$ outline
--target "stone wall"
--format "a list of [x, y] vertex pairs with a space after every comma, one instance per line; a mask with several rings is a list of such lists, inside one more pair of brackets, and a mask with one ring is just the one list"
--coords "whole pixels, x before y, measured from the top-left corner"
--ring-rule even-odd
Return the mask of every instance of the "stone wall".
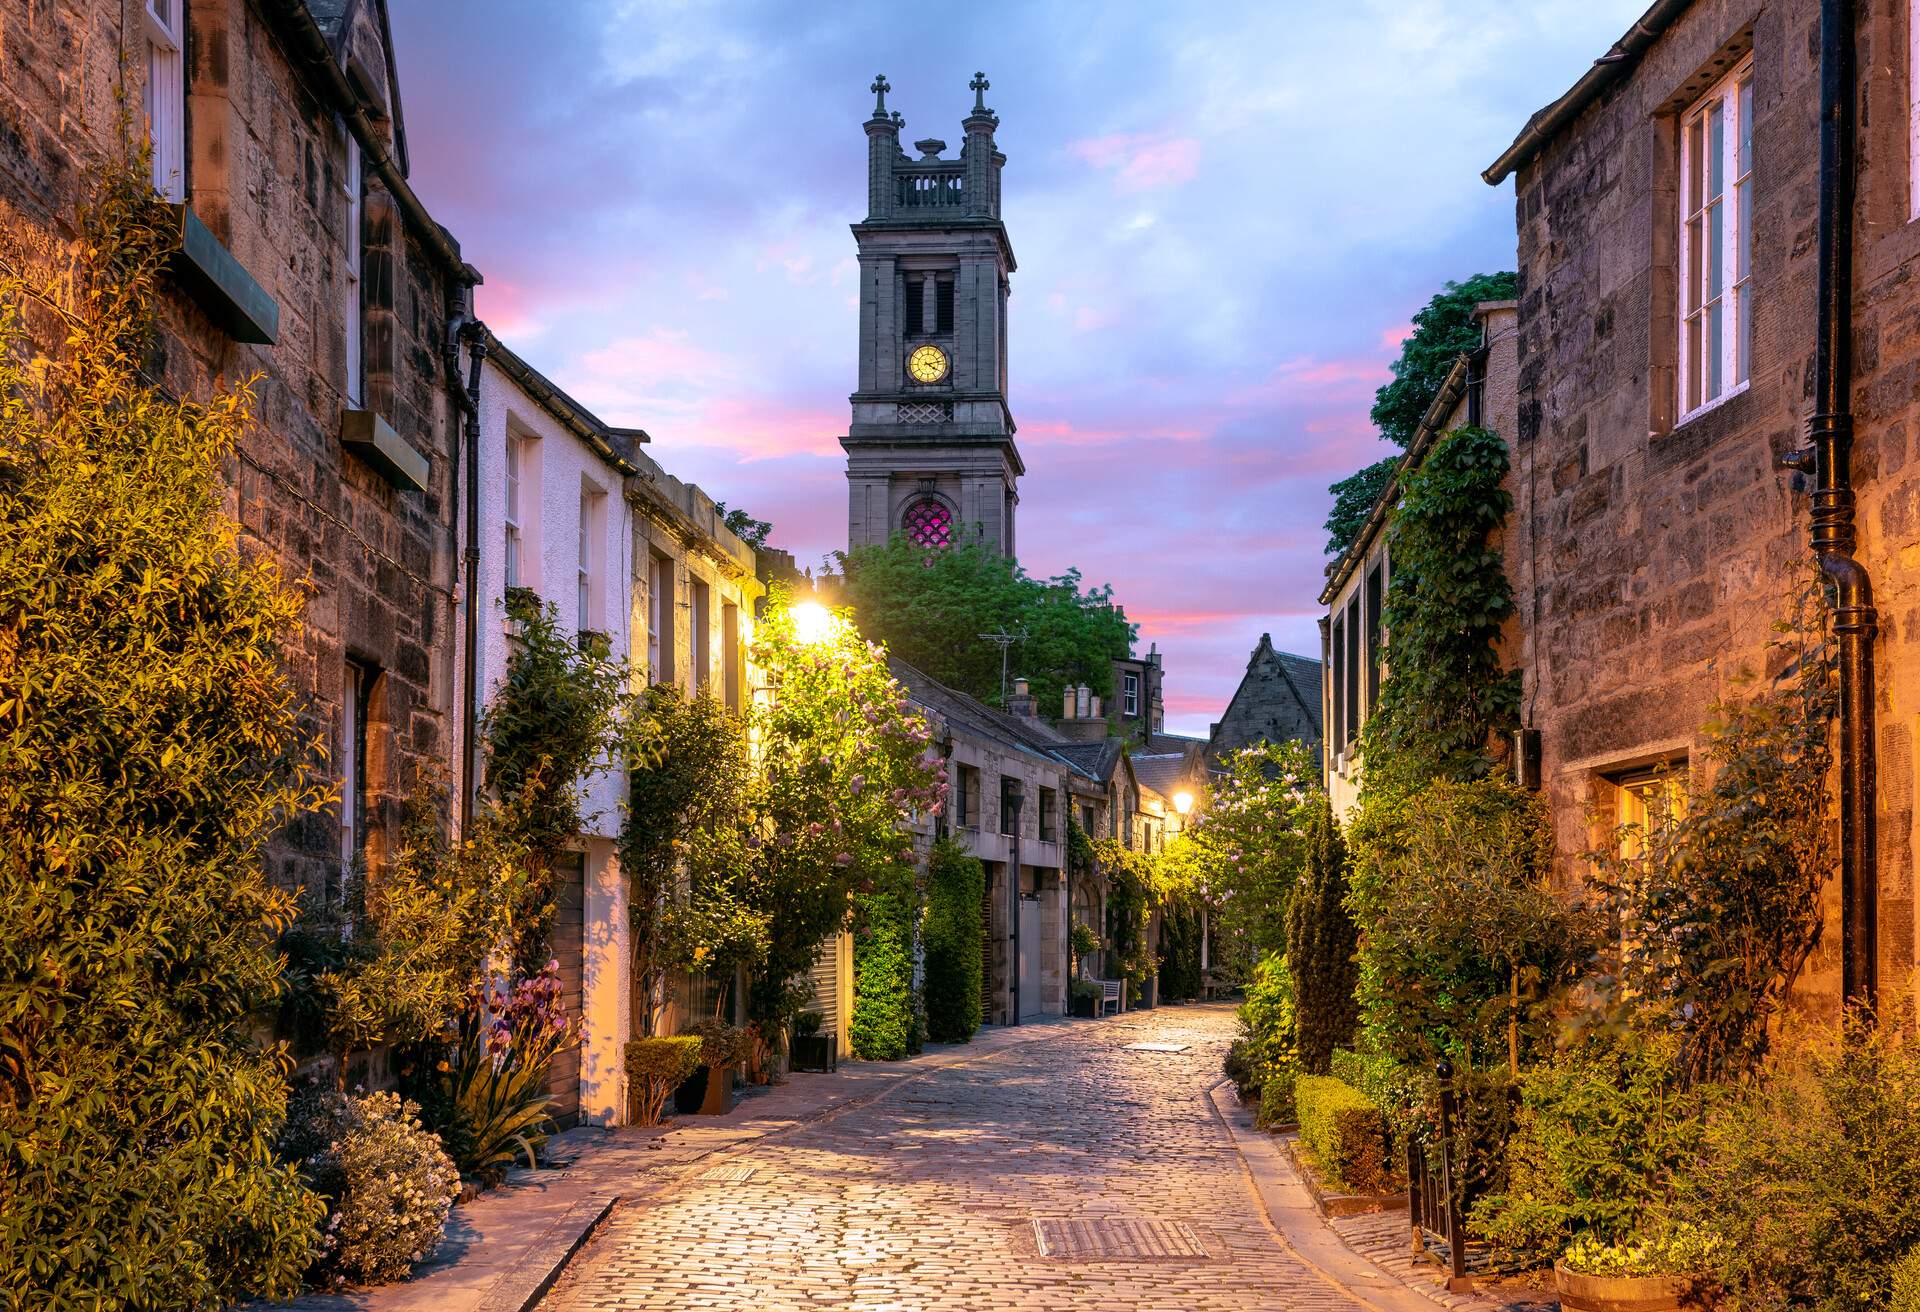
[[[1522, 469], [1508, 556], [1533, 562], [1521, 606], [1534, 644], [1522, 709], [1542, 735], [1544, 774], [1564, 870], [1576, 873], [1578, 852], [1603, 838], [1617, 770], [1697, 756], [1710, 702], [1733, 692], [1742, 671], [1775, 676], [1766, 643], [1808, 561], [1806, 480], [1777, 468], [1777, 456], [1803, 443], [1814, 336], [1818, 5], [1812, 0], [1766, 5], [1714, 0], [1693, 5], [1648, 51], [1628, 78], [1585, 111], [1517, 176], [1521, 326], [1518, 452]], [[1920, 597], [1912, 545], [1920, 528], [1920, 466], [1909, 462], [1920, 353], [1910, 281], [1920, 249], [1920, 226], [1908, 221], [1904, 21], [1880, 0], [1859, 7], [1861, 88], [1855, 322], [1861, 549], [1879, 604], [1880, 930], [1884, 979], [1900, 979], [1913, 963], [1911, 732], [1920, 708], [1920, 650], [1911, 639]], [[1754, 55], [1754, 264], [1756, 293], [1749, 386], [1677, 427], [1674, 406], [1677, 113], [1749, 47]], [[1837, 933], [1827, 933], [1813, 965], [1808, 994], [1830, 1000], [1837, 994]], [[1837, 921], [1837, 888], [1828, 895], [1829, 921]]]
[[[402, 490], [341, 446], [345, 372], [345, 148], [334, 110], [290, 65], [278, 21], [249, 0], [194, 0], [187, 6], [188, 206], [280, 307], [276, 345], [236, 342], [177, 288], [167, 296], [155, 366], [161, 384], [183, 397], [202, 397], [257, 375], [255, 422], [231, 468], [232, 500], [246, 550], [269, 552], [309, 593], [305, 623], [287, 661], [313, 723], [324, 730], [330, 763], [316, 763], [323, 778], [337, 777], [347, 659], [377, 672], [368, 708], [368, 855], [377, 860], [399, 818], [404, 794], [419, 765], [448, 758], [454, 702], [453, 644], [457, 628], [451, 510], [455, 419], [441, 376], [442, 329], [461, 291], [439, 259], [405, 225], [377, 176], [367, 173], [364, 227], [367, 399], [430, 464], [426, 492]], [[139, 5], [132, 0], [55, 0], [0, 10], [0, 239], [42, 273], [64, 265], [90, 166], [119, 150], [116, 92], [138, 109], [145, 72]], [[271, 846], [272, 874], [285, 886], [321, 887], [337, 876], [342, 849], [337, 808], [290, 824]]]

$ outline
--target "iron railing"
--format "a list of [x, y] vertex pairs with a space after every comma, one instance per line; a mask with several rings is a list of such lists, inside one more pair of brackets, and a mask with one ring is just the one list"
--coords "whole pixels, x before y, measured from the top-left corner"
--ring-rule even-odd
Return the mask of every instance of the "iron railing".
[[1469, 1292], [1473, 1287], [1467, 1272], [1467, 1245], [1456, 1182], [1461, 1173], [1456, 1169], [1454, 1127], [1458, 1113], [1451, 1063], [1443, 1058], [1434, 1069], [1439, 1088], [1439, 1122], [1436, 1146], [1422, 1144], [1417, 1135], [1408, 1135], [1406, 1146], [1409, 1210], [1412, 1246], [1416, 1257], [1424, 1257], [1436, 1247], [1441, 1250], [1448, 1273], [1446, 1287], [1451, 1292]]

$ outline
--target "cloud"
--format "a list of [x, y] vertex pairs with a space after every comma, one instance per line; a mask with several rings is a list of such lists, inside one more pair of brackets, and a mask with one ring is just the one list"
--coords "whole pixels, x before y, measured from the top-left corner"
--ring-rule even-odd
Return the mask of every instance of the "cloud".
[[1115, 172], [1115, 191], [1124, 194], [1176, 186], [1192, 181], [1197, 175], [1202, 146], [1197, 138], [1157, 134], [1117, 133], [1068, 143], [1067, 151], [1096, 168]]

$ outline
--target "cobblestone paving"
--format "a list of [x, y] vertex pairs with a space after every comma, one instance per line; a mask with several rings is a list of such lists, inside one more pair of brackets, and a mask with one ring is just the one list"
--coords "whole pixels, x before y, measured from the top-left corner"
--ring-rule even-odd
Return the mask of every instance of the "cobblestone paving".
[[[541, 1306], [545, 1309], [1020, 1309], [1119, 1312], [1242, 1312], [1254, 1309], [1350, 1309], [1357, 1306], [1291, 1257], [1266, 1228], [1234, 1152], [1204, 1098], [1233, 1027], [1230, 1008], [1169, 1008], [1062, 1030], [1058, 1036], [902, 1083], [877, 1101], [733, 1154], [725, 1163], [754, 1168], [747, 1180], [702, 1178], [716, 1162], [694, 1171], [682, 1186], [617, 1212]], [[1043, 1218], [1184, 1223], [1206, 1248], [1206, 1260], [1061, 1260], [1039, 1256], [1033, 1222]], [[1176, 1053], [1126, 1051], [1138, 1041], [1188, 1045]]]

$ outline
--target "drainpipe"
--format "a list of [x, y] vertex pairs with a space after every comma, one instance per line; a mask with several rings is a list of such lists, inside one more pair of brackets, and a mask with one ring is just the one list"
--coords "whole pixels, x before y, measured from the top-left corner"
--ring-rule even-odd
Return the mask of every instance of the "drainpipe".
[[[481, 368], [487, 353], [485, 327], [464, 309], [472, 292], [470, 283], [461, 293], [461, 306], [448, 321], [443, 348], [449, 391], [460, 415], [464, 434], [465, 500], [464, 594], [466, 606], [464, 630], [461, 789], [459, 808], [461, 834], [469, 834], [479, 788], [477, 744], [480, 610], [479, 585], [479, 401]], [[459, 354], [463, 339], [469, 344], [472, 359], [466, 380], [461, 379]]]
[[1019, 958], [1020, 936], [1019, 932], [1021, 901], [1020, 821], [1024, 791], [1017, 786], [1009, 799], [1012, 816], [1008, 866], [1009, 874], [1010, 906], [1009, 1001], [1008, 1024], [1015, 1027], [1021, 1023], [1019, 1000], [1020, 963]]
[[1855, 84], [1853, 0], [1822, 0], [1818, 224], [1817, 228], [1818, 292], [1810, 448], [1786, 456], [1784, 464], [1815, 476], [1811, 502], [1811, 546], [1821, 571], [1834, 593], [1833, 626], [1839, 646], [1840, 787], [1843, 998], [1871, 1008], [1877, 1000], [1877, 863], [1873, 641], [1878, 626], [1867, 571], [1855, 557], [1855, 502], [1850, 463], [1854, 421], [1851, 404], [1852, 215], [1854, 202], [1853, 127]]

